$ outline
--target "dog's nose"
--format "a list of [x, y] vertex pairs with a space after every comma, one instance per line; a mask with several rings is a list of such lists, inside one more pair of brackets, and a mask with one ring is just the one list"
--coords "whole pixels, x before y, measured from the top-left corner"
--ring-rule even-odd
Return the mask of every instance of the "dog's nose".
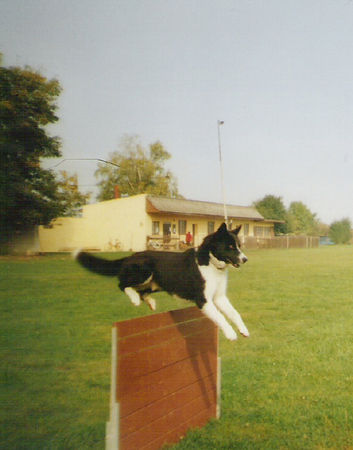
[[245, 256], [242, 257], [242, 262], [243, 264], [247, 262], [248, 260], [249, 259]]

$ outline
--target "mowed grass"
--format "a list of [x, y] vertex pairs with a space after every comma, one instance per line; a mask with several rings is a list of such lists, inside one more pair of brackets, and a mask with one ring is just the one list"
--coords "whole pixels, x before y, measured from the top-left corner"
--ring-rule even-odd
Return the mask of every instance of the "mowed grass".
[[[247, 251], [249, 262], [239, 270], [229, 272], [229, 297], [243, 317], [252, 336], [248, 339], [240, 338], [235, 342], [227, 342], [221, 334], [220, 349], [222, 360], [222, 419], [212, 421], [204, 428], [190, 432], [174, 449], [353, 449], [353, 247], [331, 247], [315, 249]], [[109, 414], [111, 324], [115, 321], [151, 313], [146, 305], [135, 308], [116, 287], [116, 280], [87, 273], [68, 257], [59, 255], [34, 258], [0, 258], [1, 294], [1, 420], [0, 449], [103, 449], [105, 429]], [[187, 306], [186, 302], [173, 299], [164, 294], [157, 294], [158, 312]]]

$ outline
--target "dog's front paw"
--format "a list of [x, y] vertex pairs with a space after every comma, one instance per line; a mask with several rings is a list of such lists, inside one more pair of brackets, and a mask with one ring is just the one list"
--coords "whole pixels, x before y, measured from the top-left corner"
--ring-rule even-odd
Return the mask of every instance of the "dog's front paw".
[[246, 327], [243, 328], [239, 330], [243, 337], [249, 337], [250, 335], [250, 334]]
[[233, 341], [237, 340], [237, 335], [235, 331], [231, 328], [228, 330], [224, 330], [224, 332], [225, 336], [228, 340]]

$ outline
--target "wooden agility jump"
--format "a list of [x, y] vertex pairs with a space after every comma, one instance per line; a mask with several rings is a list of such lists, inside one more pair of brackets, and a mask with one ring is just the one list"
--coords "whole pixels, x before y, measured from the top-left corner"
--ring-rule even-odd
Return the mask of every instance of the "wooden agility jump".
[[218, 356], [218, 328], [195, 307], [183, 309], [115, 323], [112, 332], [112, 357], [110, 419], [107, 424], [106, 437], [106, 449], [133, 450], [157, 450], [164, 445], [178, 442], [189, 429], [204, 426], [209, 420], [220, 416], [220, 360]]

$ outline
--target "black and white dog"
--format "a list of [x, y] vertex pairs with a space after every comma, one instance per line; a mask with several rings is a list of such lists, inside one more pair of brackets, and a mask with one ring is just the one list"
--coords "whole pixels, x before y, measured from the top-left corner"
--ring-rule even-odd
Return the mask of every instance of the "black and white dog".
[[237, 327], [243, 336], [248, 337], [249, 333], [239, 313], [235, 310], [226, 296], [227, 280], [227, 267], [230, 265], [237, 268], [248, 260], [242, 252], [238, 236], [241, 226], [230, 232], [224, 222], [216, 232], [208, 235], [197, 249], [189, 249], [182, 253], [150, 251], [142, 251], [118, 260], [106, 260], [81, 251], [76, 254], [77, 261], [87, 269], [99, 274], [109, 276], [116, 276], [120, 279], [119, 288], [126, 293], [134, 305], [138, 306], [144, 300], [154, 311], [156, 307], [154, 299], [150, 297], [151, 292], [165, 291], [171, 294], [196, 303], [203, 313], [221, 328], [226, 337], [230, 340], [235, 340], [238, 336], [223, 315], [228, 317]]

